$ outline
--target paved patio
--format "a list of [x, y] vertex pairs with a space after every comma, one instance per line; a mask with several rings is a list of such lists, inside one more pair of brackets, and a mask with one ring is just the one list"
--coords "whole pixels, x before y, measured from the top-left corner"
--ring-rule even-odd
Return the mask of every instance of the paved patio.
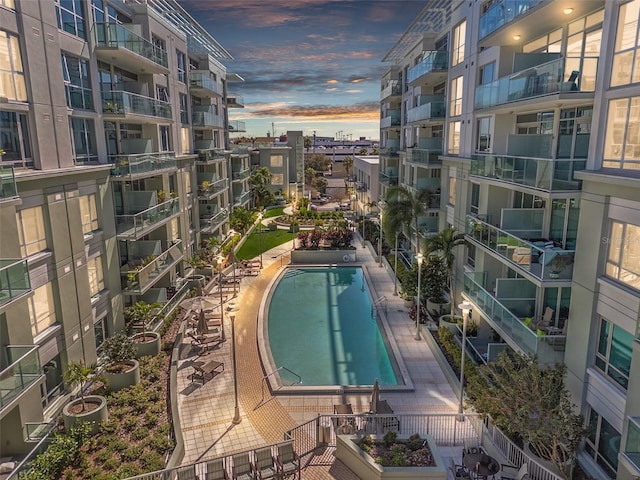
[[[321, 414], [331, 414], [335, 403], [352, 403], [355, 413], [368, 412], [370, 393], [337, 395], [271, 395], [267, 388], [263, 399], [262, 379], [264, 374], [258, 351], [257, 334], [257, 319], [261, 300], [272, 278], [289, 263], [291, 242], [283, 245], [263, 254], [264, 268], [258, 276], [243, 278], [238, 296], [231, 300], [240, 307], [235, 316], [238, 388], [241, 423], [233, 426], [234, 401], [233, 368], [231, 354], [231, 324], [229, 316], [225, 311], [225, 331], [227, 340], [207, 354], [199, 358], [187, 337], [183, 342], [178, 363], [178, 402], [180, 419], [185, 445], [184, 465], [186, 464], [282, 441], [284, 432]], [[457, 399], [426, 342], [415, 340], [415, 324], [410, 321], [407, 310], [399, 296], [393, 296], [394, 282], [389, 270], [376, 264], [376, 258], [371, 248], [361, 248], [361, 239], [356, 233], [354, 240], [357, 250], [357, 263], [367, 270], [374, 299], [385, 295], [388, 300], [387, 319], [414, 386], [414, 392], [382, 392], [382, 398], [387, 400], [396, 413], [456, 413]], [[333, 459], [333, 450], [328, 449], [323, 454], [307, 458], [303, 474], [304, 479], [358, 479], [343, 465]], [[193, 362], [209, 360], [225, 362], [224, 372], [204, 382], [192, 378]], [[217, 294], [209, 294], [217, 299]]]

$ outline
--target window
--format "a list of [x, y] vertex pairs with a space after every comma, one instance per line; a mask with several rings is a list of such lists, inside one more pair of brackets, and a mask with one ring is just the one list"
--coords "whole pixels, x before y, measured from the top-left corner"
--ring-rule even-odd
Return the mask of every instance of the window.
[[18, 37], [10, 34], [0, 29], [0, 96], [13, 100], [23, 102], [27, 101], [24, 72], [21, 57]]
[[607, 117], [605, 139], [603, 167], [640, 170], [640, 96], [628, 98], [623, 98], [610, 101]]
[[177, 77], [180, 82], [186, 83], [186, 57], [184, 53], [176, 49], [177, 61]]
[[11, 162], [16, 166], [32, 166], [33, 162], [30, 148], [29, 137], [27, 126], [27, 119], [26, 114], [22, 113], [4, 111], [0, 111], [0, 147], [5, 151], [2, 160], [3, 165]]
[[74, 151], [74, 160], [76, 164], [81, 164], [98, 161], [97, 150], [95, 139], [94, 120], [71, 117], [70, 121], [72, 140], [72, 144]]
[[99, 294], [105, 287], [102, 264], [101, 256], [98, 256], [88, 260], [87, 264], [90, 290], [90, 295], [93, 297]]
[[640, 45], [638, 23], [640, 15], [640, 0], [634, 0], [620, 6], [619, 10], [618, 25], [616, 35], [613, 65], [612, 67], [611, 86], [617, 86], [640, 82]]
[[83, 234], [87, 235], [99, 229], [95, 193], [90, 195], [85, 195], [80, 197], [80, 205]]
[[186, 94], [180, 93], [179, 92], [180, 114], [180, 119], [182, 124], [189, 124], [188, 107], [188, 98]]
[[608, 245], [608, 254], [605, 274], [609, 277], [619, 281], [633, 288], [640, 290], [640, 227], [634, 225], [613, 221], [610, 236], [603, 239]]
[[465, 52], [466, 20], [461, 23], [453, 29], [452, 50], [452, 61], [451, 65], [454, 66], [460, 63], [464, 60]]
[[607, 474], [612, 479], [616, 478], [616, 472], [618, 464], [618, 455], [621, 438], [620, 433], [616, 431], [614, 427], [592, 407], [590, 407], [589, 418], [589, 433], [586, 439], [585, 446], [585, 450], [597, 463]]
[[491, 151], [491, 117], [486, 117], [478, 119], [477, 124], [478, 135], [477, 137], [476, 150], [479, 152], [487, 152]]
[[284, 174], [280, 173], [273, 173], [272, 176], [271, 180], [271, 184], [274, 185], [280, 186], [284, 185]]
[[191, 153], [190, 142], [190, 131], [188, 127], [181, 127], [180, 129], [181, 141], [181, 153], [184, 154], [189, 154]]
[[271, 155], [270, 158], [270, 166], [273, 167], [283, 167], [283, 155]]
[[541, 112], [521, 115], [517, 115], [516, 120], [516, 133], [522, 135], [530, 135], [553, 134], [554, 113], [553, 110], [548, 112]]
[[64, 82], [65, 86], [67, 105], [72, 108], [89, 109], [93, 109], [93, 101], [87, 60], [81, 58], [75, 57], [63, 52], [61, 56]]
[[56, 322], [55, 307], [52, 284], [51, 282], [33, 290], [33, 294], [28, 300], [29, 318], [30, 318], [32, 333], [34, 337], [41, 333]]
[[98, 349], [107, 337], [107, 331], [106, 316], [94, 322], [94, 333], [96, 345]]
[[449, 122], [448, 135], [448, 153], [452, 155], [458, 155], [460, 152], [461, 125], [460, 121]]
[[471, 190], [470, 213], [477, 215], [479, 212], [480, 185], [472, 182], [471, 186]]
[[119, 12], [113, 7], [107, 4], [106, 0], [92, 0], [92, 7], [95, 21], [98, 23], [131, 23], [131, 19]]
[[462, 114], [463, 83], [463, 77], [462, 76], [455, 78], [451, 81], [450, 102], [450, 116], [458, 116]]
[[86, 40], [85, 24], [84, 21], [84, 2], [80, 0], [54, 0], [55, 4], [57, 24], [58, 28]]
[[479, 85], [485, 85], [490, 83], [495, 80], [496, 65], [495, 61], [485, 65], [480, 68], [479, 75]]
[[596, 356], [595, 361], [595, 366], [602, 371], [614, 381], [626, 390], [628, 386], [632, 352], [633, 335], [629, 333], [620, 327], [604, 319], [601, 319]]
[[591, 129], [592, 107], [579, 107], [577, 108], [565, 109], [561, 110], [559, 128], [557, 158], [586, 158], [588, 153]]
[[536, 39], [528, 43], [523, 46], [523, 53], [561, 53], [563, 30], [561, 28]]
[[21, 255], [23, 258], [29, 256], [47, 249], [46, 235], [44, 225], [43, 206], [39, 206], [21, 210], [16, 213], [17, 218], [19, 242], [21, 247]]
[[154, 35], [152, 35], [152, 44], [157, 48], [161, 50], [166, 51], [166, 44], [165, 40], [161, 38]]
[[0, 0], [0, 6], [11, 9], [11, 10], [15, 10], [15, 0]]
[[456, 190], [457, 180], [455, 174], [455, 170], [449, 177], [449, 193], [448, 204], [454, 206], [456, 202]]
[[161, 151], [169, 151], [171, 150], [170, 143], [170, 127], [168, 126], [161, 126], [159, 127], [160, 137], [160, 143]]

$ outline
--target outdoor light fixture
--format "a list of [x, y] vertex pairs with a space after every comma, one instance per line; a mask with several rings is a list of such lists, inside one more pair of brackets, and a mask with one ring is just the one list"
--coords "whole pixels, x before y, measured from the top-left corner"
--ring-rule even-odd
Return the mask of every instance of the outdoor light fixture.
[[233, 312], [230, 316], [231, 322], [232, 350], [233, 373], [234, 379], [234, 397], [235, 401], [234, 412], [234, 416], [231, 422], [235, 425], [241, 423], [242, 419], [239, 412], [238, 393], [237, 367], [236, 356], [235, 324], [235, 317], [238, 310], [236, 304], [229, 304], [229, 310]]
[[521, 36], [519, 35], [514, 35], [513, 38], [514, 40], [519, 41], [521, 38]]
[[569, 15], [573, 12], [573, 8], [565, 8], [563, 11], [563, 12], [565, 15]]
[[461, 364], [460, 369], [460, 386], [459, 409], [458, 413], [463, 414], [464, 381], [465, 352], [466, 341], [467, 323], [467, 318], [472, 308], [472, 306], [469, 302], [465, 301], [457, 306], [462, 310], [463, 321], [462, 342]]
[[415, 340], [419, 340], [421, 339], [419, 327], [420, 323], [420, 314], [421, 310], [420, 305], [421, 281], [421, 269], [424, 256], [421, 252], [417, 252], [416, 258], [418, 265], [418, 283], [417, 296], [416, 327], [416, 331]]

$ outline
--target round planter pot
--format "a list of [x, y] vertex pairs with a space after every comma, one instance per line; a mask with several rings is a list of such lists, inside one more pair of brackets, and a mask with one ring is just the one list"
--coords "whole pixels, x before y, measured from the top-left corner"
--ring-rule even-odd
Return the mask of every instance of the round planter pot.
[[132, 360], [126, 363], [131, 367], [128, 371], [121, 373], [105, 371], [104, 376], [110, 391], [118, 391], [129, 387], [139, 383], [140, 382], [139, 363], [137, 360]]
[[439, 317], [439, 325], [448, 328], [453, 334], [457, 333], [458, 324], [458, 320], [462, 321], [462, 317], [455, 316], [452, 322], [450, 313]]
[[451, 305], [450, 302], [440, 303], [433, 302], [431, 299], [427, 299], [426, 306], [427, 304], [427, 310], [432, 316], [437, 317], [446, 312], [450, 312]]
[[95, 395], [89, 395], [84, 397], [84, 402], [89, 410], [87, 411], [75, 413], [75, 411], [82, 402], [81, 398], [74, 400], [66, 405], [63, 409], [62, 414], [66, 430], [81, 422], [94, 422], [90, 434], [97, 434], [100, 428], [100, 423], [108, 419], [107, 402], [106, 397]]
[[134, 346], [136, 350], [136, 359], [145, 356], [154, 356], [160, 353], [160, 334], [154, 332], [137, 333], [131, 337], [134, 343]]

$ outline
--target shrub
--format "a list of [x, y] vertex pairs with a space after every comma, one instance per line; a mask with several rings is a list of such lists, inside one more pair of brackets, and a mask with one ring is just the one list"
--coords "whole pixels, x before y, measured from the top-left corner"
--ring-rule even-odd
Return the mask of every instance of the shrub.
[[132, 445], [122, 452], [122, 459], [126, 461], [133, 461], [138, 459], [142, 457], [143, 452], [143, 448], [136, 445]]
[[156, 452], [147, 452], [142, 459], [142, 460], [145, 467], [148, 471], [152, 471], [164, 469], [165, 467], [163, 456]]
[[123, 364], [135, 357], [135, 348], [132, 340], [123, 333], [120, 333], [106, 339], [102, 344], [102, 351], [105, 358], [105, 363], [108, 371], [119, 371]]
[[151, 440], [149, 443], [149, 447], [154, 451], [160, 454], [163, 454], [174, 446], [174, 442], [165, 435], [159, 433], [155, 433], [151, 438]]
[[423, 441], [419, 434], [414, 434], [409, 437], [409, 438], [406, 443], [407, 448], [412, 451], [420, 450], [418, 449], [422, 448], [423, 442]]
[[394, 430], [390, 430], [385, 433], [383, 440], [384, 444], [388, 447], [394, 443], [395, 443], [397, 436], [397, 432], [393, 431]]
[[370, 435], [366, 435], [362, 437], [359, 442], [359, 446], [363, 451], [368, 452], [370, 451], [372, 446], [373, 446], [374, 442], [371, 436]]
[[119, 467], [121, 462], [117, 459], [115, 458], [111, 458], [104, 462], [103, 463], [102, 467], [107, 470], [115, 470]]
[[122, 428], [126, 431], [131, 431], [135, 428], [137, 424], [138, 418], [134, 416], [130, 416], [126, 418], [125, 418], [122, 423]]
[[146, 427], [138, 427], [133, 431], [131, 436], [133, 440], [134, 440], [138, 441], [143, 439], [149, 435], [149, 429]]
[[142, 474], [143, 472], [141, 468], [137, 464], [131, 463], [127, 463], [120, 468], [117, 472], [118, 478], [127, 478]]

